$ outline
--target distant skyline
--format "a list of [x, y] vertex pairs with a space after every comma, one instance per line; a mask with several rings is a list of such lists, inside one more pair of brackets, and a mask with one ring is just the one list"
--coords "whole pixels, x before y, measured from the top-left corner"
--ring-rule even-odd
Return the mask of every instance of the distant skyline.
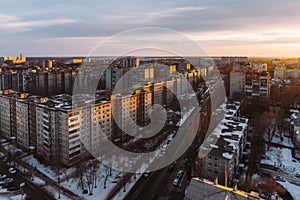
[[[156, 0], [149, 1], [91, 0], [81, 1], [77, 0], [65, 1], [10, 0], [0, 0], [0, 55], [17, 55], [21, 53], [26, 56], [85, 56], [98, 44], [111, 36], [130, 29], [145, 27], [159, 27], [171, 29], [182, 33], [205, 48], [209, 56], [225, 56], [300, 57], [300, 30], [299, 23], [300, 15], [299, 11], [300, 2], [296, 0], [281, 1], [277, 0], [241, 0], [229, 0], [225, 1], [219, 0], [160, 1]], [[113, 55], [113, 50], [108, 50], [107, 54]]]

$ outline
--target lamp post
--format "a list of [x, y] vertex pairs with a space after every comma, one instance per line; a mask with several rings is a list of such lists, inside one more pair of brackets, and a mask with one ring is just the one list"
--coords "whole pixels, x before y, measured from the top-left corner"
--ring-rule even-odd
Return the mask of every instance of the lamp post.
[[123, 192], [126, 192], [125, 184], [126, 186], [125, 179], [125, 172], [123, 172], [123, 184], [124, 188], [123, 186]]
[[16, 152], [15, 147], [15, 142], [16, 138], [17, 137], [14, 136], [10, 137], [12, 146], [13, 147], [12, 151], [13, 150], [12, 154], [13, 160], [13, 166], [15, 166], [15, 150]]
[[60, 191], [60, 171], [58, 167], [58, 178], [59, 190], [59, 194], [58, 198], [59, 200], [61, 196]]
[[96, 170], [94, 169], [93, 171], [94, 175], [95, 187], [93, 188], [97, 188], [97, 181]]

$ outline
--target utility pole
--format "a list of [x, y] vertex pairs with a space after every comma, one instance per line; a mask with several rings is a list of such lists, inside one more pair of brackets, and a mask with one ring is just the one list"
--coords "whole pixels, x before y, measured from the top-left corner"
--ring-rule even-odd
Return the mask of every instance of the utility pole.
[[228, 187], [228, 176], [227, 166], [226, 162], [227, 162], [225, 159], [225, 187]]
[[59, 200], [61, 196], [60, 191], [60, 170], [58, 166], [58, 178], [59, 190], [59, 194], [58, 198]]

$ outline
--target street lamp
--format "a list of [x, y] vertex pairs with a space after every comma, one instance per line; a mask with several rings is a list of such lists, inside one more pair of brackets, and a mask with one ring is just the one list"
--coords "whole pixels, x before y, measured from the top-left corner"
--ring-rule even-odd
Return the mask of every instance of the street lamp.
[[94, 169], [93, 171], [94, 175], [95, 187], [93, 188], [97, 188], [97, 181], [96, 170]]
[[12, 146], [13, 148], [12, 156], [13, 158], [13, 166], [15, 166], [15, 150], [16, 152], [15, 147], [15, 142], [16, 138], [17, 137], [14, 136], [10, 137]]
[[123, 186], [123, 192], [126, 192], [125, 184], [126, 186], [125, 179], [125, 172], [123, 172], [123, 184], [124, 188]]
[[106, 189], [106, 184], [108, 177], [108, 175], [107, 175], [103, 178], [105, 178], [104, 181], [104, 189]]
[[60, 193], [60, 171], [58, 167], [58, 178], [59, 190], [59, 194], [58, 198], [59, 200], [61, 196]]

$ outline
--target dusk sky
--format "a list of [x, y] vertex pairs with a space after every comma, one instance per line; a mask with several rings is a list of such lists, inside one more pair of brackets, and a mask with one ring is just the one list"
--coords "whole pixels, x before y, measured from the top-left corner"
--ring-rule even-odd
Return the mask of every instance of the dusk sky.
[[0, 0], [0, 55], [16, 55], [21, 52], [27, 56], [36, 56], [53, 55], [57, 56], [80, 55], [86, 55], [98, 44], [111, 36], [130, 29], [146, 27], [158, 27], [171, 29], [182, 33], [204, 47], [209, 56], [231, 55], [260, 56], [272, 56], [279, 57], [283, 56], [296, 57], [300, 56], [300, 0], [281, 1], [277, 0], [209, 0], [169, 1], [153, 0], [149, 1], [93, 0], [52, 1], [24, 0]]

